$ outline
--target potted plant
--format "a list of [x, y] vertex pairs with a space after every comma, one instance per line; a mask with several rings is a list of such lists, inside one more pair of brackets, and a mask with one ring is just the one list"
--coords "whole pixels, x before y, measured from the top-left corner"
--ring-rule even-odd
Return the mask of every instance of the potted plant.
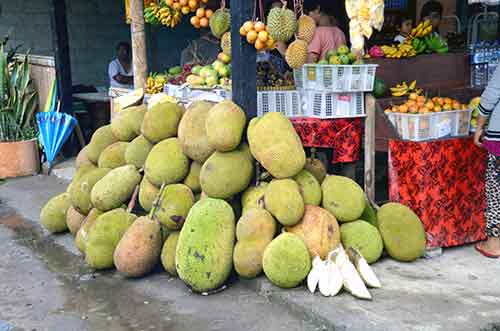
[[0, 179], [12, 177], [26, 176], [38, 173], [39, 169], [39, 159], [37, 138], [37, 127], [34, 120], [37, 104], [37, 93], [33, 86], [30, 76], [28, 56], [25, 56], [23, 60], [9, 57], [4, 51], [3, 42], [0, 46]]

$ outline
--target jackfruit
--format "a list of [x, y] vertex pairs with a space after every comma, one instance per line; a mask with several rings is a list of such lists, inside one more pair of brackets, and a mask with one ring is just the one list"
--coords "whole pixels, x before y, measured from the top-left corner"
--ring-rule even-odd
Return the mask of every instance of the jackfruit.
[[97, 169], [97, 167], [91, 163], [87, 163], [89, 164], [84, 164], [82, 165], [78, 168], [73, 176], [71, 181], [67, 188], [66, 192], [70, 193], [73, 185], [79, 180], [86, 174], [91, 171]]
[[267, 188], [268, 182], [262, 182], [257, 186], [252, 186], [246, 189], [242, 195], [241, 202], [243, 210], [242, 211], [243, 215], [248, 209], [255, 208], [264, 208], [264, 196]]
[[263, 257], [263, 270], [268, 279], [277, 286], [283, 288], [292, 288], [298, 286], [307, 276], [311, 268], [311, 260], [309, 252], [304, 242], [296, 235], [289, 233], [283, 233], [274, 239], [265, 249]]
[[171, 137], [175, 137], [177, 134], [177, 129], [184, 111], [182, 107], [174, 103], [168, 102], [158, 103], [146, 112], [142, 123], [141, 130], [142, 135], [148, 140], [154, 144]]
[[302, 218], [304, 214], [304, 202], [300, 192], [298, 184], [294, 181], [290, 179], [284, 179], [280, 180], [273, 180], [268, 186], [264, 197], [265, 207], [283, 226], [291, 226], [297, 224]]
[[201, 192], [201, 187], [199, 178], [201, 170], [202, 165], [195, 161], [191, 163], [189, 172], [185, 179], [184, 180], [184, 184], [188, 186], [193, 192], [193, 193], [197, 193]]
[[290, 121], [283, 114], [276, 112], [269, 112], [261, 118], [255, 118], [251, 120], [247, 132], [249, 145], [251, 153], [260, 164], [275, 178], [279, 179], [292, 177], [298, 174], [304, 167], [306, 158], [304, 150], [300, 139]]
[[190, 209], [194, 203], [194, 196], [191, 190], [185, 184], [173, 184], [165, 186], [160, 206], [156, 213], [157, 219], [170, 230], [179, 230], [183, 225]]
[[372, 206], [370, 202], [367, 199], [365, 209], [360, 217], [360, 219], [365, 221], [378, 228], [377, 216], [376, 211]]
[[192, 208], [180, 233], [177, 245], [175, 261], [177, 272], [180, 278], [196, 292], [204, 292], [216, 289], [223, 285], [230, 274], [233, 266], [232, 261], [235, 237], [235, 220], [232, 208], [227, 202], [218, 199], [206, 198], [196, 203]]
[[224, 33], [230, 30], [231, 26], [231, 18], [230, 11], [225, 8], [221, 8], [216, 10], [209, 19], [209, 26], [212, 33], [216, 38], [220, 39]]
[[131, 165], [127, 165], [112, 170], [94, 185], [91, 192], [91, 199], [93, 206], [102, 211], [107, 211], [118, 208], [130, 198], [135, 188], [141, 182], [141, 176], [135, 167]]
[[236, 150], [231, 152], [215, 152], [203, 165], [200, 174], [200, 183], [203, 191], [209, 196], [213, 198], [227, 199], [236, 194], [241, 192], [247, 188], [253, 175], [253, 163], [250, 159], [243, 145]]
[[70, 206], [67, 211], [66, 216], [66, 221], [67, 227], [72, 235], [76, 235], [82, 224], [85, 219], [86, 215], [81, 214], [72, 206]]
[[340, 228], [342, 243], [345, 249], [352, 247], [356, 248], [369, 264], [376, 262], [381, 256], [384, 248], [382, 239], [379, 232], [376, 227], [362, 220], [343, 224]]
[[94, 165], [88, 158], [86, 152], [87, 147], [84, 147], [78, 154], [75, 161], [75, 166], [78, 170], [81, 166], [86, 165]]
[[167, 238], [163, 246], [161, 254], [161, 258], [162, 264], [165, 270], [172, 276], [177, 277], [176, 265], [176, 261], [175, 259], [177, 244], [180, 232], [172, 232]]
[[126, 142], [117, 142], [105, 148], [102, 152], [99, 158], [98, 163], [99, 168], [108, 168], [112, 169], [120, 167], [126, 165], [125, 156], [125, 152], [129, 144]]
[[220, 152], [228, 152], [237, 148], [240, 143], [246, 124], [246, 115], [240, 107], [230, 100], [226, 100], [217, 104], [210, 109], [208, 116], [206, 119], [206, 131], [209, 145], [216, 150]]
[[113, 119], [111, 126], [113, 134], [119, 140], [125, 142], [129, 142], [131, 141], [140, 134], [140, 130], [143, 119], [147, 110], [147, 106], [143, 104], [143, 105], [131, 107], [117, 113], [117, 114]]
[[153, 148], [153, 144], [148, 141], [144, 136], [140, 135], [129, 143], [125, 151], [125, 160], [126, 164], [130, 164], [135, 166], [139, 169], [143, 167], [148, 155]]
[[75, 244], [79, 251], [85, 254], [85, 250], [86, 244], [88, 237], [88, 233], [90, 229], [95, 223], [98, 217], [104, 213], [95, 208], [93, 208], [85, 218], [83, 223], [77, 233], [75, 239]]
[[297, 69], [302, 67], [306, 63], [308, 54], [308, 43], [303, 40], [297, 39], [289, 45], [286, 51], [285, 58], [289, 66], [293, 69]]
[[62, 193], [50, 199], [41, 210], [40, 219], [41, 223], [46, 229], [52, 233], [57, 233], [67, 231], [68, 229], [66, 222], [66, 215], [67, 211], [71, 205], [70, 199], [70, 195], [67, 193]]
[[97, 164], [100, 155], [103, 150], [110, 145], [118, 141], [118, 139], [114, 136], [112, 132], [111, 125], [103, 126], [96, 130], [92, 136], [90, 143], [86, 146], [86, 152], [87, 157], [92, 163]]
[[314, 19], [309, 16], [305, 15], [301, 15], [298, 20], [298, 29], [297, 34], [298, 38], [305, 41], [309, 44], [313, 39], [314, 34], [316, 29], [316, 24]]
[[95, 269], [105, 269], [114, 267], [113, 257], [114, 251], [120, 240], [130, 226], [135, 221], [136, 216], [120, 208], [118, 209], [114, 209], [99, 216], [89, 231], [85, 247], [86, 261], [89, 266]]
[[272, 8], [269, 12], [267, 19], [267, 26], [269, 33], [273, 40], [286, 43], [293, 37], [297, 29], [297, 20], [295, 14], [292, 10], [285, 8]]
[[89, 172], [81, 177], [80, 179], [73, 183], [70, 191], [71, 201], [72, 206], [81, 214], [88, 214], [93, 207], [91, 199], [91, 192], [95, 184], [106, 175], [110, 172], [111, 169], [104, 168], [99, 168]]
[[152, 209], [153, 204], [158, 195], [160, 189], [148, 181], [146, 177], [144, 177], [141, 182], [139, 190], [139, 203], [144, 210], [148, 212]]
[[416, 214], [409, 208], [403, 205], [396, 203], [388, 203], [380, 208], [377, 215], [378, 223], [378, 228], [382, 237], [385, 248], [388, 254], [397, 261], [410, 262], [416, 260], [424, 254], [426, 246], [426, 234], [422, 223]]
[[323, 198], [322, 206], [328, 210], [341, 222], [357, 221], [364, 211], [366, 205], [364, 192], [360, 186], [350, 178], [339, 176], [327, 176], [322, 184]]
[[236, 234], [237, 242], [234, 249], [233, 261], [236, 272], [241, 276], [247, 278], [254, 278], [262, 272], [262, 259], [264, 251], [267, 246], [272, 240], [276, 234], [277, 226], [276, 222], [270, 213], [263, 209], [252, 208], [248, 210], [238, 221], [236, 229]]
[[322, 192], [320, 184], [314, 176], [307, 170], [303, 170], [293, 178], [299, 186], [304, 202], [304, 204], [309, 205], [319, 206], [321, 204], [322, 196]]
[[327, 174], [327, 171], [325, 166], [321, 160], [314, 158], [307, 158], [306, 161], [304, 168], [306, 170], [313, 174], [320, 184], [322, 183]]
[[116, 247], [113, 259], [116, 269], [127, 277], [142, 277], [151, 271], [159, 261], [163, 242], [161, 232], [161, 227], [158, 222], [147, 217], [139, 217], [128, 228]]
[[187, 175], [189, 170], [189, 161], [182, 151], [179, 142], [177, 138], [171, 138], [162, 141], [153, 147], [146, 160], [145, 165], [145, 176], [151, 183], [161, 188], [162, 183], [169, 184], [181, 182]]
[[205, 123], [211, 108], [215, 104], [207, 101], [197, 101], [189, 106], [179, 125], [178, 136], [179, 142], [185, 155], [186, 155], [191, 159], [203, 164], [213, 153], [216, 150], [209, 145], [208, 140]]

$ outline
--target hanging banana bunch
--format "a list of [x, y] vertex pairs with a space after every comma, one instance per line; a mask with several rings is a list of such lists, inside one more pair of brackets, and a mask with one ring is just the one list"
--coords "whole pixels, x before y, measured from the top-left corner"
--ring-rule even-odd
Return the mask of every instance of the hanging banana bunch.
[[182, 15], [181, 11], [172, 8], [166, 5], [162, 0], [159, 5], [156, 1], [152, 1], [149, 6], [145, 8], [144, 12], [145, 22], [154, 25], [162, 25], [170, 28], [174, 28], [182, 19]]
[[364, 38], [370, 38], [374, 30], [372, 29], [381, 30], [384, 20], [384, 0], [346, 0], [345, 4], [346, 6], [346, 11], [350, 20], [349, 26], [351, 43], [353, 52], [359, 52], [364, 50]]
[[[132, 0], [125, 0], [125, 6], [126, 18], [126, 22], [127, 24], [131, 24], [131, 18], [130, 5], [130, 1]], [[144, 0], [144, 5], [145, 11], [152, 3], [156, 3], [158, 1], [154, 0]]]

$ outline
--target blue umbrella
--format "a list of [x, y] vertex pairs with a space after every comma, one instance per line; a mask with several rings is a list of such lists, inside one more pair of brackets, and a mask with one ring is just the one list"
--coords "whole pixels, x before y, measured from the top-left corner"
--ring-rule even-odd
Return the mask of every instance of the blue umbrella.
[[59, 153], [62, 147], [71, 134], [77, 123], [76, 119], [70, 115], [54, 111], [48, 112], [39, 112], [36, 116], [39, 132], [39, 138], [44, 149], [44, 151], [48, 164], [48, 168], [49, 174], [53, 164], [55, 158]]

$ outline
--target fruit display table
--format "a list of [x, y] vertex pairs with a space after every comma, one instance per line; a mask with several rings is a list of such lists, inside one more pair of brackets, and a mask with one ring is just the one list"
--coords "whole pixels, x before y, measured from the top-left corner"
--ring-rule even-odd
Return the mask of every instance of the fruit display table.
[[333, 149], [332, 163], [347, 163], [354, 162], [359, 160], [361, 151], [363, 118], [324, 119], [305, 117], [290, 118], [305, 147], [329, 148]]
[[395, 140], [389, 140], [389, 194], [390, 200], [404, 204], [414, 210], [421, 219], [426, 230], [428, 243], [428, 248], [456, 246], [484, 239], [485, 222], [484, 215], [485, 206], [484, 179], [486, 164], [486, 152], [475, 146], [471, 137], [421, 142], [414, 142]]

